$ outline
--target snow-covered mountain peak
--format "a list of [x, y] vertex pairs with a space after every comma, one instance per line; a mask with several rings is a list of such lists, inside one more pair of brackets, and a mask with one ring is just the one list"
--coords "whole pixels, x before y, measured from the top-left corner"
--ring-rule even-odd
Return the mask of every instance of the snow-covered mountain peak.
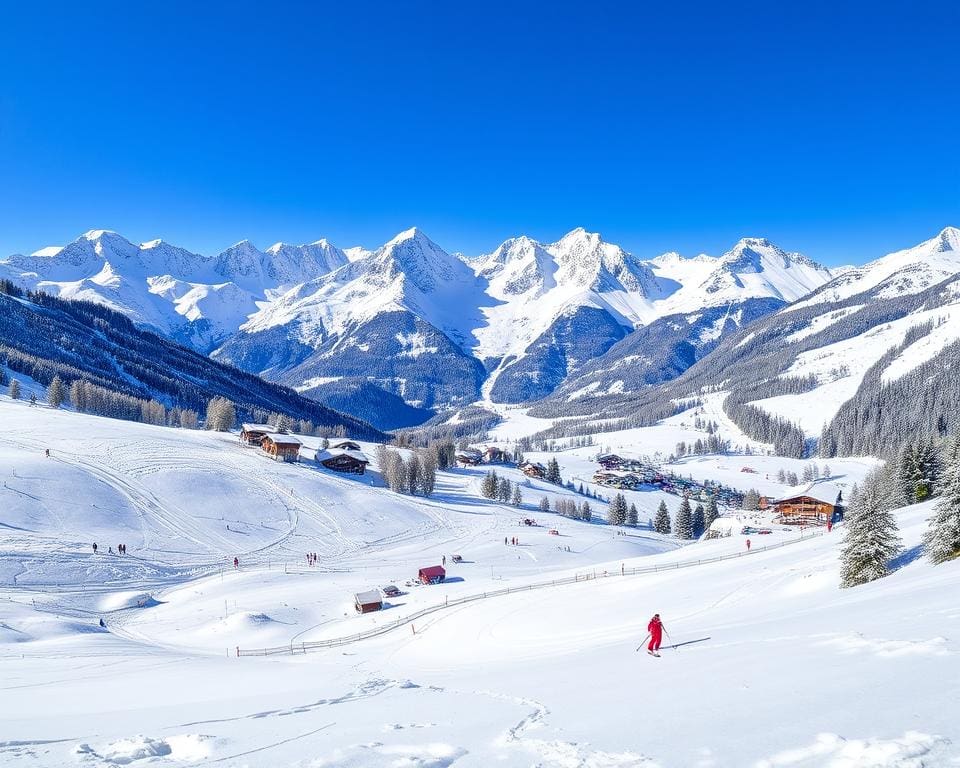
[[936, 248], [938, 252], [956, 251], [960, 251], [960, 229], [950, 226], [942, 230], [936, 238], [937, 242]]
[[383, 276], [389, 279], [402, 275], [404, 279], [425, 293], [430, 293], [436, 290], [441, 282], [473, 282], [474, 278], [472, 271], [464, 262], [448, 253], [435, 243], [419, 229], [414, 227], [399, 234], [375, 252], [369, 259], [368, 269], [381, 272]]

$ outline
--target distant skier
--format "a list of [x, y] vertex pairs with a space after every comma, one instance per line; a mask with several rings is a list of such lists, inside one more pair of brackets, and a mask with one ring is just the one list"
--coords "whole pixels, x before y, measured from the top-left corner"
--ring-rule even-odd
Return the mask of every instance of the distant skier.
[[93, 553], [96, 554], [98, 549], [98, 545], [95, 543], [92, 544]]
[[659, 614], [657, 613], [652, 618], [648, 624], [648, 631], [650, 636], [650, 640], [648, 644], [648, 654], [659, 657], [661, 655], [658, 653], [662, 640], [662, 633], [665, 628], [661, 621]]
[[106, 628], [106, 625], [102, 617], [99, 620], [99, 626], [102, 628]]
[[445, 566], [446, 562], [446, 558], [444, 554], [442, 557], [442, 565]]
[[749, 538], [746, 541], [746, 550], [749, 552], [751, 548], [751, 542]]
[[233, 561], [234, 568], [237, 569], [239, 568], [239, 561], [237, 557], [235, 557]]
[[50, 449], [48, 448], [46, 449], [45, 450], [45, 455], [48, 459], [50, 456]]

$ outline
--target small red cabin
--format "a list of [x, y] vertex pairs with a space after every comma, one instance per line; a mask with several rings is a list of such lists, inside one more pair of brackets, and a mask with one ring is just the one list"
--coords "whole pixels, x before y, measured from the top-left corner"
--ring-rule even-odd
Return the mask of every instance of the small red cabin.
[[438, 584], [443, 582], [445, 578], [445, 570], [441, 565], [419, 568], [418, 579], [424, 584]]

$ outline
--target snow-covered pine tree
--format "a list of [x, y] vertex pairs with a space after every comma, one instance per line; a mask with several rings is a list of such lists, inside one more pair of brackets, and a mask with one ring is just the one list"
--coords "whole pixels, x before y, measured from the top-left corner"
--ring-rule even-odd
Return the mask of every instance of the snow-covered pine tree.
[[780, 483], [784, 484], [787, 482], [787, 478], [785, 470], [781, 468], [778, 473], [777, 478]]
[[943, 563], [960, 555], [960, 434], [948, 444], [945, 457], [945, 465], [942, 477], [941, 495], [935, 507], [933, 516], [928, 520], [928, 528], [923, 537], [925, 551], [929, 559], [935, 564]]
[[437, 456], [432, 450], [428, 449], [418, 452], [418, 456], [420, 465], [420, 493], [425, 496], [430, 497], [435, 489], [437, 470]]
[[514, 484], [511, 502], [514, 507], [520, 507], [523, 501], [522, 492], [519, 484]]
[[481, 494], [484, 498], [493, 499], [497, 496], [498, 478], [494, 470], [490, 470], [486, 474], [481, 482]]
[[626, 523], [628, 526], [635, 527], [638, 525], [639, 520], [639, 516], [637, 508], [635, 504], [631, 503], [628, 510], [627, 514]]
[[704, 514], [704, 531], [706, 532], [710, 530], [713, 522], [719, 517], [719, 512], [715, 496], [710, 496]]
[[694, 534], [691, 505], [688, 498], [684, 497], [676, 515], [675, 524], [676, 536], [681, 539], [692, 539]]
[[626, 522], [627, 508], [627, 503], [623, 494], [617, 493], [609, 506], [608, 523], [612, 525], [622, 526]]
[[549, 461], [547, 463], [547, 472], [546, 481], [555, 485], [560, 485], [563, 481], [560, 475], [560, 465], [556, 458], [551, 456]]
[[705, 512], [702, 504], [697, 504], [697, 505], [693, 512], [692, 518], [693, 538], [699, 538], [703, 535], [705, 528]]
[[754, 511], [758, 509], [759, 505], [759, 495], [756, 489], [751, 488], [744, 496], [742, 506], [743, 509], [747, 511]]
[[47, 391], [47, 396], [48, 404], [54, 408], [59, 408], [65, 400], [66, 394], [65, 386], [59, 375], [55, 375], [51, 381]]
[[592, 519], [592, 510], [590, 506], [588, 501], [584, 501], [580, 511], [580, 519], [589, 523]]
[[11, 379], [9, 385], [8, 393], [10, 398], [14, 400], [19, 400], [21, 395], [21, 388], [19, 382], [15, 379]]
[[549, 500], [545, 497], [541, 497], [538, 507], [539, 511], [544, 512], [549, 512], [550, 510]]
[[896, 522], [891, 512], [894, 506], [897, 493], [893, 480], [885, 469], [873, 470], [865, 479], [861, 488], [856, 488], [844, 518], [846, 532], [841, 553], [841, 587], [847, 588], [864, 584], [887, 575], [890, 561], [901, 548]]
[[658, 533], [666, 535], [671, 533], [672, 529], [670, 516], [665, 501], [661, 500], [660, 504], [658, 508], [654, 522], [654, 530]]
[[513, 490], [511, 481], [505, 477], [498, 480], [497, 497], [498, 500], [504, 503], [510, 502]]

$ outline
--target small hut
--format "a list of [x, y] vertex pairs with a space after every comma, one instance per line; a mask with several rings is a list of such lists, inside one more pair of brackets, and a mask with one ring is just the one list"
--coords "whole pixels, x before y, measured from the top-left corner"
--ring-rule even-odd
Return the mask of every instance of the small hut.
[[337, 448], [318, 450], [316, 456], [317, 463], [328, 469], [339, 472], [363, 475], [369, 462], [367, 458], [361, 451]]
[[260, 443], [260, 449], [267, 455], [277, 461], [290, 462], [298, 462], [300, 449], [302, 445], [299, 440], [289, 435], [285, 435], [274, 433], [265, 434]]
[[273, 433], [277, 430], [272, 425], [266, 424], [254, 424], [244, 423], [241, 428], [240, 437], [240, 444], [249, 447], [259, 447], [263, 439], [267, 434]]
[[379, 590], [370, 590], [361, 592], [355, 594], [355, 607], [358, 613], [362, 614], [382, 610], [383, 608], [383, 602]]
[[418, 579], [424, 584], [438, 584], [443, 582], [445, 578], [445, 569], [440, 565], [420, 568], [418, 574]]
[[496, 446], [490, 446], [485, 449], [484, 455], [486, 463], [504, 463], [506, 459], [506, 455], [503, 449]]

